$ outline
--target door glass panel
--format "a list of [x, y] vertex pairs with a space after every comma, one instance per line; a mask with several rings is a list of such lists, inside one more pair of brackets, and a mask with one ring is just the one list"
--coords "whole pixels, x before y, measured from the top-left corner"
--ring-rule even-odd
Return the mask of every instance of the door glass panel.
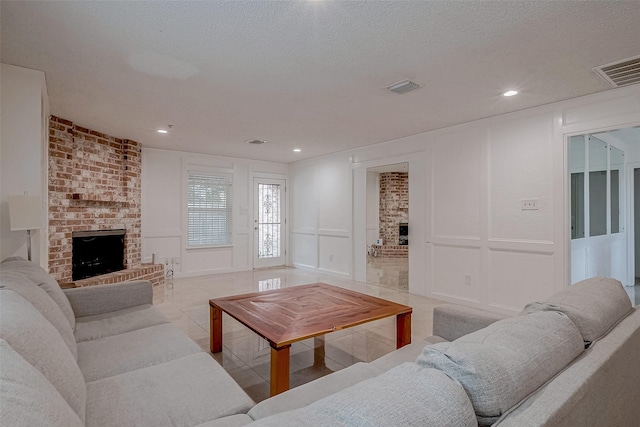
[[280, 208], [281, 186], [278, 184], [268, 184], [258, 183], [258, 258], [276, 258], [281, 256], [281, 244], [280, 240], [281, 232], [281, 215]]
[[611, 218], [611, 233], [619, 233], [621, 230], [620, 224], [623, 223], [623, 217], [622, 200], [623, 202], [621, 183], [621, 179], [624, 175], [624, 153], [619, 149], [615, 147], [610, 147], [610, 178], [611, 210], [610, 214]]
[[570, 165], [569, 163], [571, 182], [571, 239], [585, 238], [585, 232], [584, 187], [585, 155], [585, 138], [583, 135], [570, 137], [569, 144], [569, 155]]
[[607, 234], [607, 150], [606, 143], [593, 136], [589, 136], [589, 171], [589, 236], [596, 236]]

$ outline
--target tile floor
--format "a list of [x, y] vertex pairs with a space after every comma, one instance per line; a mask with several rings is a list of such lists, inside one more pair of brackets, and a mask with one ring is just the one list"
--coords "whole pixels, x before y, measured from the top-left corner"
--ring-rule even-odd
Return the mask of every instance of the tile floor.
[[[212, 298], [318, 282], [323, 282], [408, 305], [413, 306], [412, 325], [412, 340], [417, 341], [432, 334], [432, 309], [443, 302], [410, 294], [387, 280], [387, 287], [317, 274], [293, 268], [275, 268], [244, 272], [178, 279], [168, 282], [165, 291], [165, 302], [156, 305], [168, 318], [183, 330], [205, 350], [209, 351], [209, 309], [208, 300]], [[371, 361], [395, 349], [395, 318], [392, 317], [325, 335], [324, 361], [320, 352], [314, 352], [314, 339], [293, 343], [291, 350], [291, 388], [361, 361]], [[258, 403], [269, 396], [270, 350], [268, 343], [239, 323], [225, 314], [223, 320], [223, 351], [212, 355], [248, 394]]]
[[367, 256], [367, 283], [381, 286], [393, 289], [404, 290], [408, 290], [408, 258], [384, 258]]

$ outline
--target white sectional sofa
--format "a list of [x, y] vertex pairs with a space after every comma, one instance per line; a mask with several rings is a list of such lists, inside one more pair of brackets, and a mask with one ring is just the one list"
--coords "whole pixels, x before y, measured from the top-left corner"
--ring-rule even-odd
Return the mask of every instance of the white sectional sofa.
[[[142, 281], [74, 289], [62, 291], [55, 280], [38, 266], [20, 258], [11, 258], [0, 263], [0, 359], [1, 363], [0, 406], [0, 426], [215, 426], [218, 419], [248, 412], [254, 403], [215, 360], [153, 307], [151, 283]], [[227, 426], [234, 418], [229, 418], [221, 422]]]
[[[332, 425], [445, 425], [449, 426], [484, 425], [523, 427], [551, 426], [556, 427], [594, 426], [637, 427], [640, 421], [640, 306], [633, 307], [620, 282], [606, 278], [592, 278], [574, 285], [544, 301], [528, 304], [518, 316], [511, 318], [455, 305], [445, 305], [434, 308], [434, 335], [423, 342], [415, 342], [369, 363], [359, 363], [261, 402], [247, 413], [256, 426], [292, 425], [311, 426], [318, 413], [331, 415]], [[450, 380], [461, 385], [466, 402], [458, 388], [448, 387], [445, 408], [457, 408], [460, 419], [441, 412], [441, 418], [405, 416], [402, 411], [412, 414], [415, 387], [402, 391], [394, 387], [389, 375], [402, 377], [417, 365], [424, 371], [438, 370]], [[354, 408], [371, 407], [385, 408], [383, 399], [396, 393], [401, 396], [397, 407], [362, 422], [341, 422]], [[428, 404], [438, 406], [438, 396], [424, 384], [418, 388], [430, 397]], [[471, 409], [476, 418], [468, 424], [465, 417]], [[393, 421], [400, 411], [400, 423]]]
[[133, 282], [62, 291], [45, 271], [22, 259], [9, 259], [0, 264], [0, 425], [21, 426], [257, 426], [388, 426], [392, 425], [477, 426], [637, 426], [640, 419], [640, 307], [632, 307], [619, 281], [597, 277], [572, 286], [545, 301], [528, 304], [518, 316], [510, 318], [454, 305], [438, 306], [434, 311], [434, 336], [422, 342], [415, 342], [370, 363], [359, 363], [266, 400], [256, 405], [217, 363], [151, 306], [152, 288], [148, 282]]

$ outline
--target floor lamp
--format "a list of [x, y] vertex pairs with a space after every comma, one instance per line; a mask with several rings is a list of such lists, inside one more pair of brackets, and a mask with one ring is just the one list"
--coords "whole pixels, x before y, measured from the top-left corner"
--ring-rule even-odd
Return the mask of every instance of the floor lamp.
[[32, 260], [31, 253], [31, 230], [43, 228], [42, 213], [42, 199], [38, 196], [8, 196], [9, 208], [9, 213], [10, 227], [11, 231], [16, 231], [27, 230], [27, 244], [28, 260]]

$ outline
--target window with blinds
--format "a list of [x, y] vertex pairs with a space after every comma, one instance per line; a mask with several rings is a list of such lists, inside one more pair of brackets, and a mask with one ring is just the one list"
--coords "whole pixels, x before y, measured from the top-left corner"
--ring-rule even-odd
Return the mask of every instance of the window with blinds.
[[195, 247], [228, 244], [232, 243], [232, 184], [231, 177], [190, 173], [188, 179], [188, 247]]

